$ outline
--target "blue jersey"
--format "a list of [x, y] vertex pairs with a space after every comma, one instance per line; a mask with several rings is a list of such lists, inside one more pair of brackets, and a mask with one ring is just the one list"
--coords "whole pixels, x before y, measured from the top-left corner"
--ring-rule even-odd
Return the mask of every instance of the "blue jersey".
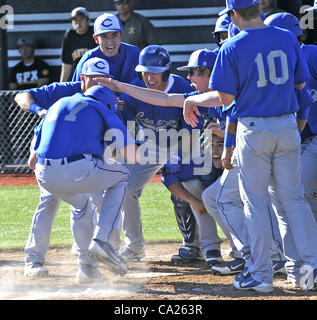
[[77, 82], [64, 82], [62, 83], [56, 82], [49, 85], [45, 85], [39, 88], [35, 88], [26, 90], [24, 92], [31, 94], [36, 102], [44, 109], [49, 109], [55, 102], [64, 97], [71, 96], [77, 93], [81, 92], [81, 81]]
[[126, 139], [117, 146], [121, 148], [129, 138], [128, 143], [135, 142], [129, 135], [128, 137], [126, 127], [118, 117], [102, 103], [97, 101], [90, 97], [87, 97], [80, 93], [78, 93], [70, 97], [66, 97], [59, 100], [50, 107], [41, 124], [36, 148], [38, 157], [45, 158], [56, 159], [81, 154], [92, 154], [103, 159], [104, 149], [104, 135], [107, 129], [120, 129]]
[[112, 57], [108, 57], [103, 54], [99, 46], [93, 49], [86, 52], [83, 56], [78, 63], [73, 76], [72, 81], [80, 81], [80, 76], [84, 62], [91, 58], [97, 57], [105, 60], [109, 63], [110, 73], [114, 79], [127, 83], [131, 82], [131, 81], [138, 76], [134, 68], [138, 65], [138, 61], [140, 50], [138, 47], [124, 43], [121, 43], [119, 52], [116, 56]]
[[309, 81], [308, 82], [308, 88], [313, 99], [313, 103], [310, 109], [308, 117], [308, 121], [307, 125], [309, 128], [312, 134], [317, 135], [317, 62], [316, 64], [317, 58], [317, 46], [315, 45], [302, 45], [302, 49], [307, 61], [308, 67], [310, 71], [311, 77]]
[[[123, 116], [125, 121], [136, 121], [141, 128], [152, 129], [158, 139], [160, 129], [167, 129], [165, 130], [174, 129], [179, 130], [186, 127], [191, 132], [191, 127], [186, 124], [183, 117], [183, 109], [178, 107], [164, 107], [153, 105], [143, 102], [125, 94], [120, 97], [124, 102]], [[170, 87], [167, 92], [172, 93], [183, 93], [192, 91], [192, 88], [186, 80], [179, 76], [175, 75], [171, 75], [169, 78], [169, 85]], [[131, 84], [141, 87], [146, 87], [144, 81], [137, 78]]]
[[[198, 168], [203, 166], [203, 164], [199, 165], [196, 164], [191, 160], [189, 164], [184, 164], [180, 163], [179, 165], [180, 167], [178, 171], [174, 173], [170, 173], [167, 167], [171, 164], [167, 163], [163, 168], [161, 181], [168, 189], [172, 185], [178, 182], [184, 182], [189, 181], [195, 179], [200, 179], [204, 187], [205, 188], [215, 181], [222, 173], [223, 169], [218, 169], [213, 166], [211, 171], [209, 174], [201, 175], [194, 175], [194, 168]], [[181, 162], [180, 159], [179, 157], [179, 162]], [[178, 153], [181, 155], [181, 152]]]
[[310, 110], [314, 103], [313, 97], [311, 95], [309, 90], [309, 86], [310, 85], [306, 84], [305, 88], [301, 90], [295, 89], [295, 90], [299, 105], [299, 110], [297, 113], [297, 119], [304, 120], [308, 120]]
[[271, 26], [266, 26], [262, 28], [246, 29], [242, 30], [239, 34], [225, 42], [220, 49], [211, 77], [210, 88], [222, 92], [235, 96], [235, 104], [232, 108], [232, 116], [237, 118], [246, 116], [265, 117], [278, 116], [297, 112], [299, 108], [294, 88], [294, 84], [300, 84], [306, 82], [310, 77], [306, 61], [303, 57], [302, 51], [296, 37], [289, 31]]
[[[56, 82], [49, 85], [45, 85], [39, 88], [34, 88], [23, 91], [32, 95], [36, 103], [37, 103], [44, 109], [48, 109], [57, 101], [62, 98], [74, 95], [76, 93], [81, 93], [81, 82], [80, 81], [76, 82], [64, 82], [62, 83]], [[117, 105], [112, 105], [112, 111], [122, 120], [122, 114]]]

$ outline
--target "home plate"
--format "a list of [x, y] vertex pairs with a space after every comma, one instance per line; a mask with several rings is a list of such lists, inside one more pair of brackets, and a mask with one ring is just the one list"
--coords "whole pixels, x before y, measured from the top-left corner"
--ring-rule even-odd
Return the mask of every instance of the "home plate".
[[125, 277], [130, 278], [153, 278], [157, 277], [172, 276], [179, 275], [179, 273], [163, 273], [153, 272], [149, 272], [147, 273], [143, 273], [129, 274]]

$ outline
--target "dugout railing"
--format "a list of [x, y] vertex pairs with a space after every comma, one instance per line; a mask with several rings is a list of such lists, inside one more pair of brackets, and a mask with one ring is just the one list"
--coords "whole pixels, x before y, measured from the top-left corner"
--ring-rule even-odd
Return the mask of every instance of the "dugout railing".
[[26, 174], [32, 172], [27, 163], [30, 145], [33, 135], [33, 128], [40, 122], [40, 118], [33, 114], [22, 110], [14, 101], [14, 97], [20, 91], [0, 91], [0, 174]]

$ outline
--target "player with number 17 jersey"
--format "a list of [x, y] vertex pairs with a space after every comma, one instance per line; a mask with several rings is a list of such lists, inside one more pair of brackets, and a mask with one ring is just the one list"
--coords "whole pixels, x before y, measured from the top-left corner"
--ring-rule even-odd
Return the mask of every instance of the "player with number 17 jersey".
[[[210, 88], [216, 90], [229, 94], [234, 95], [236, 103], [232, 110], [232, 116], [237, 118], [246, 116], [265, 117], [279, 116], [297, 112], [299, 108], [294, 89], [294, 84], [300, 84], [306, 82], [309, 78], [309, 72], [298, 41], [291, 32], [278, 28], [270, 26], [253, 29], [244, 29], [236, 36], [225, 42], [221, 48], [216, 61], [211, 77]], [[281, 92], [285, 92], [286, 89], [290, 94], [281, 96]], [[256, 65], [256, 68], [249, 68], [252, 63]], [[228, 74], [233, 75], [228, 78]]]

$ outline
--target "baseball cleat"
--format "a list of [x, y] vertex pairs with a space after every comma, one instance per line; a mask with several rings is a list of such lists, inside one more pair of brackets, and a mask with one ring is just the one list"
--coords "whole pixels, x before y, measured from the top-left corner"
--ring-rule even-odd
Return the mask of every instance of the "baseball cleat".
[[45, 268], [44, 268], [42, 263], [32, 263], [34, 264], [26, 265], [25, 264], [24, 271], [24, 276], [31, 277], [39, 277], [37, 278], [47, 277], [48, 275], [48, 270]]
[[219, 263], [223, 262], [223, 258], [222, 258], [220, 250], [208, 250], [206, 253], [206, 263], [210, 266], [212, 266]]
[[237, 274], [243, 271], [245, 263], [244, 259], [238, 258], [235, 259], [229, 262], [225, 262], [221, 264], [217, 264], [212, 266], [211, 269], [211, 273], [215, 275], [221, 275], [223, 276], [228, 275], [232, 275]]
[[88, 253], [90, 258], [96, 261], [103, 263], [108, 266], [111, 271], [122, 276], [128, 271], [128, 265], [120, 255], [116, 254], [114, 250], [110, 244], [96, 239], [91, 241], [91, 243], [89, 247], [89, 251]]
[[120, 255], [124, 260], [124, 261], [128, 263], [128, 262], [133, 261], [139, 261], [143, 258], [145, 257], [145, 252], [143, 248], [137, 252], [136, 252], [129, 248], [127, 247], [125, 247], [120, 250]]
[[204, 257], [201, 252], [199, 248], [195, 247], [193, 247], [183, 246], [179, 248], [179, 253], [175, 255], [172, 255], [171, 260], [171, 262], [175, 265], [181, 265], [193, 262], [202, 261], [204, 260]]
[[104, 281], [104, 277], [102, 275], [98, 270], [98, 268], [88, 264], [80, 264], [78, 268], [77, 278], [77, 282], [81, 284], [86, 284], [95, 282], [99, 282]]
[[245, 276], [241, 276], [240, 274], [236, 276], [234, 280], [233, 285], [236, 289], [243, 290], [252, 290], [258, 292], [264, 293], [268, 293], [273, 292], [273, 287], [272, 283], [267, 283], [261, 282], [254, 280], [250, 274], [249, 274]]
[[274, 261], [273, 259], [272, 263], [272, 267], [274, 275], [275, 274], [280, 273], [284, 273], [285, 275], [286, 271], [285, 266], [286, 261]]

